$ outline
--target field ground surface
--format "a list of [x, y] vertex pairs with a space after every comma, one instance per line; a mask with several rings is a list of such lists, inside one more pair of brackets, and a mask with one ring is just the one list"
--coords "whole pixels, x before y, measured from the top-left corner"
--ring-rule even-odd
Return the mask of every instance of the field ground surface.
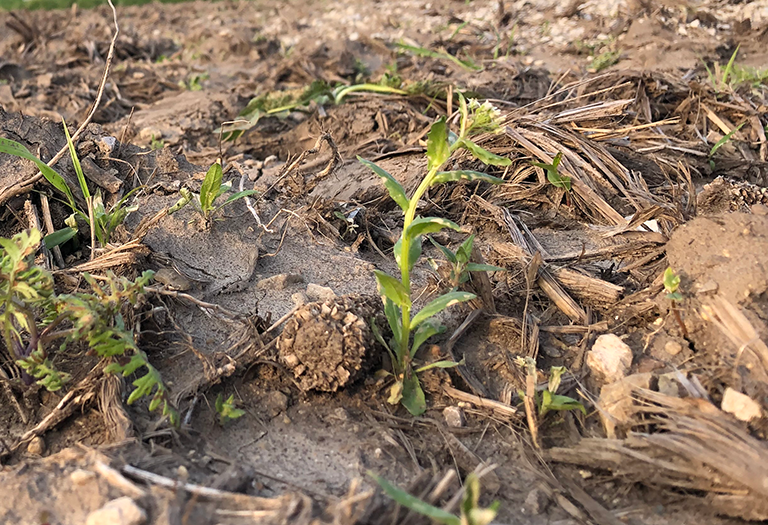
[[[57, 295], [89, 291], [84, 275], [136, 278], [149, 269], [156, 277], [121, 314], [135, 346], [160, 375], [167, 390], [162, 399], [181, 416], [176, 427], [145, 399], [128, 402], [135, 378], [103, 372], [108, 363], [126, 364], [130, 355], [100, 359], [80, 343], [46, 348], [53, 366], [72, 377], [58, 392], [26, 383], [9, 347], [0, 342], [0, 523], [31, 524], [134, 523], [169, 524], [321, 523], [420, 524], [430, 520], [392, 502], [367, 473], [372, 472], [457, 515], [466, 475], [480, 473], [481, 507], [500, 501], [496, 524], [734, 524], [768, 519], [768, 140], [768, 2], [664, 0], [270, 1], [127, 5], [80, 8], [0, 12], [0, 137], [21, 143], [47, 163], [67, 144], [62, 119], [74, 133], [101, 94], [92, 119], [75, 141], [87, 180], [109, 207], [128, 193], [133, 209], [108, 242], [95, 248], [87, 224], [57, 252], [37, 259], [53, 276]], [[478, 296], [439, 314], [446, 331], [431, 338], [413, 358], [419, 365], [449, 358], [462, 364], [419, 373], [428, 409], [419, 417], [389, 402], [392, 361], [368, 327], [375, 321], [389, 339], [373, 270], [399, 275], [392, 251], [403, 230], [403, 213], [359, 156], [381, 165], [411, 195], [426, 174], [429, 127], [444, 115], [451, 130], [459, 133], [460, 94], [498, 107], [497, 128], [471, 136], [476, 144], [508, 160], [505, 166], [485, 165], [466, 151], [453, 153], [446, 169], [478, 171], [504, 179], [502, 185], [466, 179], [429, 188], [416, 212], [452, 220], [461, 228], [431, 233], [433, 240], [453, 250], [474, 233], [473, 262], [496, 266], [457, 286]], [[40, 220], [46, 233], [63, 228], [70, 209], [30, 161], [0, 153], [0, 237], [9, 238]], [[168, 215], [183, 191], [200, 192], [207, 172], [219, 158], [234, 191], [254, 189], [258, 193], [230, 204], [208, 222], [190, 206]], [[412, 276], [413, 305], [419, 309], [454, 285], [445, 253], [426, 240]], [[566, 369], [556, 393], [572, 399], [571, 410], [538, 410], [560, 366]], [[81, 202], [74, 167], [67, 154], [54, 166]], [[216, 403], [231, 397], [242, 415], [226, 421]], [[124, 505], [122, 521], [105, 521], [112, 500]], [[555, 175], [532, 163], [551, 164], [561, 154]]]

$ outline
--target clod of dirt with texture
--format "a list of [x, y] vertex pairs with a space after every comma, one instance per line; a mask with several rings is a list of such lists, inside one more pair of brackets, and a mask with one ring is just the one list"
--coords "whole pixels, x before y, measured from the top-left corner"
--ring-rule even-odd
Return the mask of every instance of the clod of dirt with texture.
[[280, 361], [291, 370], [303, 390], [317, 390], [333, 392], [354, 381], [373, 364], [374, 352], [370, 352], [374, 344], [368, 321], [380, 310], [378, 298], [364, 295], [350, 295], [331, 300], [307, 304], [297, 310], [287, 323], [278, 343]]

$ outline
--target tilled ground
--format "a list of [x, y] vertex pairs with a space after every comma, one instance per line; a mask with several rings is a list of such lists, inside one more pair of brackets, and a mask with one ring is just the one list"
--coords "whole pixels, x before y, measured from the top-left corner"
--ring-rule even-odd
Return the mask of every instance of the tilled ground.
[[[109, 201], [144, 185], [114, 247], [89, 262], [88, 239], [64, 249], [65, 267], [55, 275], [62, 292], [78, 288], [80, 273], [112, 270], [133, 278], [146, 268], [163, 272], [132, 317], [137, 340], [164, 378], [183, 419], [177, 430], [140, 403], [122, 408], [131, 384], [100, 374], [97, 361], [73, 351], [57, 357], [55, 364], [74, 376], [68, 389], [56, 394], [23, 387], [5, 349], [2, 354], [19, 409], [2, 399], [0, 436], [5, 446], [0, 517], [10, 523], [83, 523], [87, 514], [119, 496], [128, 496], [148, 513], [149, 523], [419, 522], [370, 492], [369, 469], [442, 506], [460, 489], [456, 477], [495, 464], [483, 478], [483, 504], [500, 499], [499, 523], [713, 523], [765, 518], [765, 416], [741, 421], [726, 396], [740, 392], [763, 412], [768, 408], [768, 263], [766, 85], [722, 82], [722, 70], [737, 48], [740, 70], [767, 64], [768, 4], [716, 2], [425, 2], [348, 0], [332, 2], [203, 2], [118, 9], [119, 35], [101, 103], [77, 147]], [[434, 237], [455, 248], [471, 233], [477, 234], [475, 259], [504, 268], [466, 284], [480, 299], [444, 315], [448, 329], [418, 359], [465, 359], [459, 369], [424, 373], [429, 411], [417, 419], [386, 403], [388, 384], [373, 373], [387, 364], [366, 326], [378, 307], [373, 269], [397, 273], [391, 253], [403, 221], [375, 175], [356, 160], [357, 155], [376, 161], [412, 192], [426, 170], [423, 142], [432, 121], [456, 110], [456, 89], [493, 102], [505, 117], [501, 131], [475, 140], [513, 163], [503, 170], [457, 155], [452, 168], [482, 170], [506, 179], [501, 187], [459, 182], [431, 191], [422, 211], [455, 220], [464, 231]], [[75, 129], [97, 96], [114, 29], [110, 9], [0, 14], [0, 135], [23, 143], [46, 162], [65, 144], [61, 118]], [[291, 110], [261, 115], [237, 141], [226, 141], [217, 130], [238, 116], [253, 97], [298, 94], [318, 80], [330, 85], [376, 82], [399, 77], [410, 95], [354, 93], [338, 103], [319, 97]], [[184, 186], [198, 192], [206, 170], [221, 156], [227, 180], [259, 191], [253, 202], [262, 226], [241, 200], [205, 229], [190, 209], [164, 216]], [[0, 159], [0, 232], [5, 238], [26, 227], [24, 201], [39, 204], [33, 164], [2, 155]], [[525, 412], [526, 371], [515, 359], [533, 357], [539, 391], [545, 388], [552, 365], [568, 367], [559, 393], [575, 397], [588, 409], [536, 417]], [[446, 287], [448, 271], [420, 262], [413, 272], [420, 306]], [[531, 162], [550, 162], [558, 151], [573, 189], [556, 188]], [[222, 427], [213, 405], [217, 395], [234, 396], [247, 415]], [[595, 348], [609, 344], [606, 360], [625, 351], [631, 365], [609, 376]], [[670, 302], [661, 277], [668, 265], [681, 276], [681, 299]], [[68, 212], [52, 198], [52, 219], [59, 228]], [[115, 137], [120, 145], [106, 152], [103, 137]], [[56, 167], [74, 182], [69, 160]], [[440, 261], [440, 252], [425, 245], [425, 255]]]

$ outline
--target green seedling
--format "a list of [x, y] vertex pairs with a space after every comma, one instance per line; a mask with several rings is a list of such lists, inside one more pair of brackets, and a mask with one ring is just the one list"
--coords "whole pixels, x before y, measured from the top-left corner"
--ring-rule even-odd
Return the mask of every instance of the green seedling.
[[565, 190], [566, 205], [571, 206], [570, 193], [572, 183], [571, 178], [560, 174], [558, 167], [561, 161], [562, 152], [558, 152], [554, 158], [551, 164], [547, 164], [536, 162], [532, 162], [531, 164], [546, 171], [547, 180], [555, 187]]
[[608, 50], [601, 53], [593, 58], [588, 69], [591, 72], [597, 73], [619, 62], [622, 52], [619, 48], [615, 50]]
[[[381, 178], [388, 193], [404, 214], [403, 232], [394, 247], [394, 258], [400, 270], [399, 279], [378, 270], [374, 272], [384, 305], [385, 314], [393, 336], [388, 344], [373, 323], [374, 334], [392, 358], [394, 380], [388, 401], [393, 404], [402, 403], [411, 414], [418, 415], [426, 411], [426, 401], [416, 374], [434, 368], [446, 368], [456, 366], [453, 361], [441, 361], [414, 368], [413, 360], [420, 347], [429, 337], [443, 332], [446, 328], [433, 318], [449, 306], [474, 299], [475, 295], [467, 292], [451, 291], [435, 299], [412, 316], [412, 294], [410, 273], [422, 254], [422, 236], [448, 228], [459, 231], [459, 226], [450, 220], [434, 217], [415, 217], [420, 200], [430, 187], [452, 181], [482, 181], [494, 184], [503, 183], [502, 179], [478, 171], [441, 171], [452, 155], [458, 149], [466, 149], [476, 158], [489, 165], [506, 166], [511, 163], [510, 159], [496, 155], [474, 143], [469, 137], [480, 129], [487, 131], [493, 122], [499, 128], [500, 119], [497, 110], [490, 105], [470, 104], [460, 95], [460, 129], [458, 135], [449, 130], [444, 116], [432, 125], [428, 134], [426, 155], [428, 172], [410, 198], [397, 180], [381, 167], [358, 156], [359, 160]], [[471, 113], [469, 107], [475, 108]]]
[[230, 395], [225, 401], [221, 393], [216, 397], [215, 406], [216, 411], [219, 416], [219, 423], [222, 427], [226, 422], [240, 418], [245, 414], [244, 410], [236, 408], [234, 400], [234, 394]]
[[482, 67], [476, 64], [473, 60], [469, 59], [462, 60], [455, 56], [443, 51], [436, 51], [421, 47], [409, 45], [401, 42], [397, 44], [399, 50], [410, 53], [416, 56], [431, 58], [442, 60], [447, 60], [468, 71], [479, 71], [483, 69]]
[[[540, 392], [536, 392], [534, 400], [538, 409], [539, 418], [545, 416], [548, 412], [555, 411], [560, 411], [579, 410], [586, 416], [586, 409], [582, 403], [571, 397], [557, 394], [561, 381], [562, 375], [566, 372], [566, 368], [561, 366], [554, 366], [550, 368], [550, 373], [547, 388]], [[536, 376], [536, 366], [535, 361], [531, 358], [518, 357], [515, 362], [530, 375]], [[518, 396], [522, 399], [526, 398], [526, 393], [522, 390], [518, 392]]]
[[355, 92], [369, 92], [402, 95], [410, 95], [411, 91], [400, 89], [400, 84], [394, 85], [392, 77], [385, 75], [379, 84], [365, 83], [348, 86], [344, 85], [333, 87], [321, 80], [315, 80], [307, 88], [267, 93], [253, 98], [239, 114], [237, 120], [217, 130], [216, 133], [223, 133], [224, 140], [234, 140], [238, 138], [246, 131], [256, 126], [261, 119], [267, 117], [286, 118], [293, 111], [307, 111], [311, 105], [323, 106], [331, 103], [340, 105], [346, 96]]
[[41, 233], [34, 229], [20, 233], [9, 239], [0, 238], [0, 324], [5, 345], [18, 365], [24, 370], [27, 384], [37, 378], [37, 383], [52, 391], [62, 388], [69, 378], [68, 374], [58, 372], [49, 357], [48, 351], [55, 341], [60, 341], [60, 351], [77, 342], [87, 345], [89, 353], [105, 358], [121, 358], [126, 355], [132, 356], [125, 365], [115, 361], [105, 368], [106, 373], [121, 373], [126, 376], [145, 366], [147, 373], [133, 382], [135, 388], [128, 400], [129, 405], [144, 396], [152, 396], [149, 408], [154, 410], [163, 403], [163, 413], [176, 425], [179, 416], [170, 403], [167, 390], [158, 372], [149, 362], [146, 355], [136, 345], [133, 333], [126, 326], [120, 310], [126, 305], [136, 305], [144, 292], [144, 286], [153, 278], [153, 272], [146, 272], [134, 281], [108, 273], [105, 285], [100, 285], [86, 272], [83, 277], [91, 289], [91, 293], [55, 294], [52, 275], [34, 263], [34, 256], [41, 242]]
[[165, 145], [164, 140], [161, 138], [156, 138], [154, 134], [151, 136], [150, 143], [150, 150], [154, 151], [157, 150], [163, 149]]
[[500, 504], [499, 500], [495, 501], [487, 509], [479, 506], [480, 490], [479, 478], [473, 473], [469, 474], [465, 480], [462, 500], [459, 517], [442, 509], [429, 504], [390, 483], [381, 477], [369, 471], [368, 473], [378, 484], [387, 495], [400, 505], [421, 514], [442, 525], [489, 525], [497, 515]]
[[747, 122], [743, 122], [735, 128], [730, 131], [713, 145], [708, 156], [708, 159], [710, 167], [713, 171], [715, 168], [715, 163], [713, 159], [714, 155], [720, 148], [731, 140], [734, 134], [740, 130]]
[[210, 167], [205, 177], [199, 194], [193, 193], [186, 188], [180, 188], [182, 198], [173, 206], [169, 210], [169, 214], [174, 213], [192, 201], [199, 214], [205, 228], [209, 228], [213, 219], [224, 207], [240, 199], [258, 193], [254, 190], [246, 190], [232, 194], [222, 203], [217, 206], [216, 202], [222, 195], [230, 190], [232, 185], [232, 181], [222, 184], [223, 172], [221, 160], [218, 160]]
[[179, 81], [179, 86], [183, 89], [190, 91], [200, 91], [203, 89], [202, 82], [210, 78], [210, 73], [203, 73], [201, 74], [193, 74], [186, 80]]
[[[428, 238], [433, 245], [440, 250], [445, 257], [450, 266], [449, 283], [452, 290], [456, 290], [460, 284], [467, 282], [470, 278], [470, 272], [487, 271], [504, 271], [504, 269], [496, 266], [470, 262], [475, 235], [472, 235], [464, 241], [455, 252], [453, 252], [433, 239], [430, 235]], [[433, 269], [437, 270], [436, 265], [433, 265]]]
[[729, 83], [731, 72], [734, 66], [736, 57], [740, 48], [740, 44], [739, 44], [729, 60], [725, 68], [721, 68], [720, 63], [713, 63], [713, 71], [705, 64], [709, 79], [716, 92], [719, 92], [731, 86]]
[[[0, 152], [26, 159], [34, 162], [48, 182], [65, 196], [67, 204], [74, 213], [65, 221], [68, 226], [45, 237], [44, 242], [48, 249], [63, 243], [74, 237], [78, 231], [78, 220], [89, 224], [93, 230], [96, 238], [102, 247], [107, 245], [117, 227], [123, 223], [128, 214], [138, 209], [138, 205], [128, 205], [128, 199], [141, 188], [135, 188], [109, 209], [105, 209], [100, 191], [93, 197], [89, 189], [74, 145], [65, 122], [64, 129], [70, 155], [82, 196], [86, 203], [86, 208], [82, 209], [78, 206], [73, 193], [61, 175], [35, 156], [23, 145], [9, 139], [0, 138]], [[90, 215], [87, 208], [88, 204], [93, 207], [94, 217], [94, 224], [90, 223]]]
[[668, 267], [663, 274], [663, 283], [666, 294], [666, 298], [670, 300], [671, 304], [671, 309], [684, 337], [688, 338], [688, 332], [676, 304], [683, 300], [683, 295], [679, 292], [680, 278], [670, 267]]

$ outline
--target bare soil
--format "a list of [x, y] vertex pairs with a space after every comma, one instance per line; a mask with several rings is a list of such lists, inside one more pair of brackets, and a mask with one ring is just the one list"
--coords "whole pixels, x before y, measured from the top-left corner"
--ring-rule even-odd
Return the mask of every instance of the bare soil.
[[[87, 236], [64, 247], [66, 266], [54, 274], [62, 292], [82, 286], [79, 273], [113, 271], [133, 278], [147, 268], [166, 272], [131, 315], [137, 340], [172, 392], [183, 425], [174, 429], [144, 402], [125, 405], [132, 381], [102, 375], [97, 360], [72, 350], [54, 359], [73, 378], [61, 393], [22, 386], [8, 350], [0, 347], [9, 387], [28, 420], [4, 396], [0, 408], [0, 523], [79, 524], [109, 500], [127, 495], [148, 513], [147, 523], [427, 523], [374, 492], [370, 470], [440, 505], [448, 505], [467, 473], [495, 465], [483, 478], [483, 506], [501, 500], [497, 523], [714, 524], [766, 519], [766, 416], [746, 423], [721, 409], [725, 391], [734, 388], [768, 411], [768, 153], [765, 85], [713, 86], [704, 65], [725, 64], [738, 47], [738, 65], [768, 65], [768, 4], [764, 2], [632, 2], [340, 0], [327, 2], [253, 0], [118, 8], [120, 34], [102, 102], [78, 144], [80, 154], [120, 183], [106, 198], [111, 203], [134, 187], [145, 186], [114, 247], [129, 242], [153, 216], [158, 219], [122, 259], [102, 252], [91, 267]], [[505, 171], [459, 156], [454, 169], [479, 169], [506, 179], [500, 187], [458, 182], [430, 192], [421, 212], [451, 218], [465, 231], [434, 235], [441, 244], [457, 247], [470, 232], [477, 235], [475, 259], [507, 270], [480, 275], [465, 285], [479, 299], [444, 314], [447, 333], [430, 341], [420, 361], [451, 357], [464, 365], [423, 374], [429, 410], [418, 419], [386, 402], [389, 385], [373, 372], [390, 364], [368, 329], [369, 318], [380, 316], [373, 269], [397, 273], [391, 253], [403, 220], [379, 181], [355, 156], [375, 160], [412, 192], [426, 171], [423, 142], [433, 120], [457, 109], [445, 95], [459, 89], [492, 101], [506, 118], [502, 133], [477, 137], [483, 146], [514, 161]], [[21, 142], [47, 162], [65, 143], [61, 118], [74, 130], [95, 100], [114, 28], [110, 9], [0, 13], [0, 136]], [[411, 96], [355, 93], [340, 104], [311, 105], [279, 117], [265, 117], [236, 141], [221, 143], [217, 130], [257, 95], [304, 88], [317, 79], [333, 84], [378, 81], [387, 72], [433, 88]], [[626, 391], [630, 415], [606, 439], [604, 386], [586, 366], [586, 356], [598, 335], [617, 334], [632, 350], [631, 374], [644, 388]], [[205, 171], [221, 156], [226, 179], [260, 191], [254, 202], [263, 227], [240, 200], [206, 228], [189, 207], [173, 215], [155, 215], [177, 202], [181, 186], [199, 191]], [[27, 227], [25, 199], [38, 206], [40, 191], [52, 194], [31, 163], [0, 154], [0, 233], [6, 238]], [[522, 399], [528, 385], [516, 357], [535, 358], [541, 390], [553, 365], [568, 367], [559, 393], [579, 399], [587, 409], [538, 417], [534, 436]], [[434, 271], [424, 259], [413, 271], [418, 307], [446, 287], [445, 267]], [[549, 160], [560, 150], [574, 187], [567, 195], [530, 164]], [[477, 69], [397, 50], [398, 41], [473, 60]], [[245, 416], [221, 425], [213, 403], [233, 394]], [[681, 301], [670, 302], [660, 277], [669, 265], [681, 276]], [[58, 228], [69, 212], [51, 198], [51, 217]], [[442, 410], [461, 410], [465, 424], [453, 428]], [[742, 127], [712, 157], [711, 147], [741, 123]], [[77, 188], [70, 160], [55, 166]], [[604, 53], [615, 53], [615, 64], [593, 71]], [[116, 137], [120, 146], [105, 153], [103, 137]], [[34, 431], [47, 416], [63, 413], [59, 421]], [[723, 441], [695, 438], [714, 428]], [[440, 260], [440, 253], [425, 242], [425, 255]], [[337, 152], [318, 139], [329, 133]]]

